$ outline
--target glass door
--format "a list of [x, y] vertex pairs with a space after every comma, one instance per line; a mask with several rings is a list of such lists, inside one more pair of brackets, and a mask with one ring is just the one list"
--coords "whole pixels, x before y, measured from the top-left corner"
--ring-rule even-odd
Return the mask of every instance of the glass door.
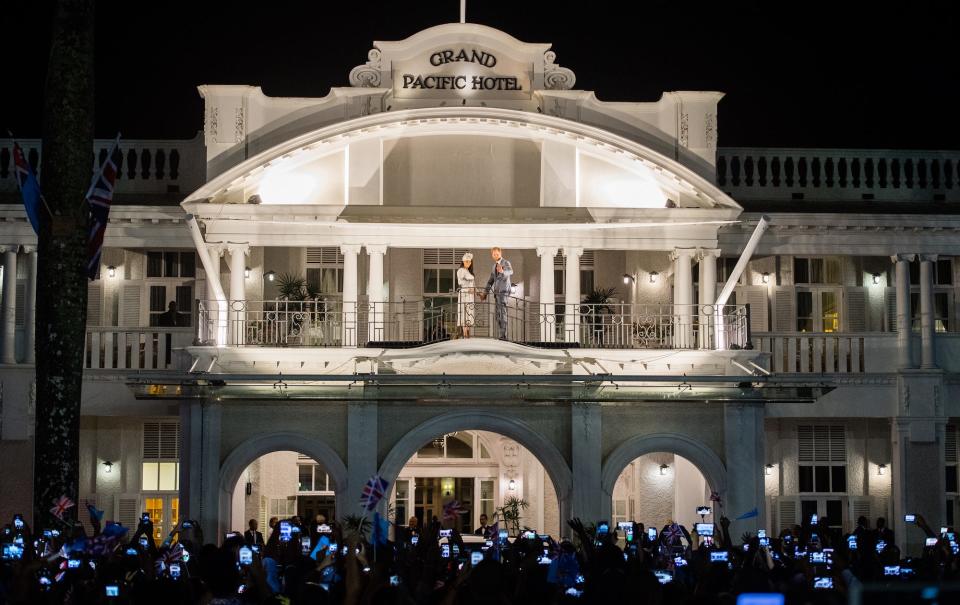
[[144, 512], [148, 513], [153, 524], [154, 532], [154, 539], [158, 544], [162, 542], [179, 521], [179, 497], [176, 495], [154, 495], [144, 498]]

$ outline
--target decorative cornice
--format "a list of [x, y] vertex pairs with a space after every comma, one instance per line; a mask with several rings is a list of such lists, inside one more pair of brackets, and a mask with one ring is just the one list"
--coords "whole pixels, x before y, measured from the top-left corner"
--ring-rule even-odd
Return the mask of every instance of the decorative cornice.
[[382, 55], [380, 50], [376, 48], [372, 48], [368, 53], [368, 61], [364, 64], [356, 66], [350, 71], [349, 78], [350, 85], [354, 87], [376, 88], [380, 86], [381, 82], [381, 63]]
[[544, 88], [550, 90], [568, 90], [572, 89], [576, 81], [575, 73], [568, 68], [562, 67], [555, 63], [556, 53], [552, 51], [546, 51], [544, 54]]

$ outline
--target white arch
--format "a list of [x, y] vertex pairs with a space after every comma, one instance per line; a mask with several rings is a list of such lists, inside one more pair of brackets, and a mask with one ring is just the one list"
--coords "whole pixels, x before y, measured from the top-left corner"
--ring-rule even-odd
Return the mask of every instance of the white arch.
[[659, 452], [666, 452], [681, 456], [695, 465], [703, 475], [711, 489], [722, 496], [726, 492], [727, 480], [725, 465], [715, 452], [701, 443], [681, 434], [673, 433], [657, 433], [646, 435], [636, 435], [623, 442], [608, 455], [602, 466], [601, 479], [603, 501], [601, 509], [605, 519], [611, 518], [611, 501], [616, 481], [626, 466], [635, 459], [645, 454]]
[[211, 539], [215, 541], [227, 531], [230, 517], [233, 491], [242, 473], [250, 464], [263, 455], [278, 451], [295, 451], [310, 457], [323, 466], [334, 482], [338, 511], [343, 510], [342, 500], [345, 496], [347, 483], [347, 474], [346, 467], [338, 454], [330, 446], [311, 435], [289, 431], [284, 431], [256, 435], [238, 444], [224, 460], [220, 466], [218, 492], [219, 535]]
[[548, 473], [557, 493], [561, 523], [560, 533], [565, 533], [566, 527], [563, 521], [569, 511], [572, 488], [572, 475], [569, 465], [555, 445], [525, 422], [489, 412], [471, 410], [467, 411], [452, 411], [427, 420], [409, 431], [393, 445], [380, 467], [379, 474], [392, 485], [407, 462], [423, 444], [439, 435], [464, 430], [482, 430], [501, 434], [521, 444], [534, 455]]
[[273, 162], [307, 153], [325, 154], [337, 148], [366, 139], [456, 133], [537, 139], [552, 139], [564, 142], [576, 141], [616, 163], [638, 162], [650, 169], [658, 181], [670, 189], [678, 189], [699, 200], [705, 205], [739, 210], [740, 206], [709, 180], [683, 164], [631, 139], [594, 126], [550, 115], [517, 110], [487, 107], [434, 107], [372, 114], [331, 125], [297, 136], [257, 154], [220, 174], [189, 195], [182, 204], [209, 200], [218, 194], [242, 185], [247, 178], [254, 178]]

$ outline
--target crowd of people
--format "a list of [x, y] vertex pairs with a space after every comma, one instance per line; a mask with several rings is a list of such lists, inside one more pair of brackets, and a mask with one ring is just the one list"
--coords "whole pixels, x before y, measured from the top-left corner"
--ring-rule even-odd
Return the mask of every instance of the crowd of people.
[[361, 517], [328, 524], [325, 519], [271, 519], [266, 538], [252, 520], [248, 532], [227, 534], [219, 547], [205, 541], [198, 523], [184, 519], [159, 543], [147, 514], [132, 533], [118, 524], [93, 522], [93, 536], [79, 527], [32, 531], [19, 515], [2, 529], [3, 558], [0, 576], [0, 604], [175, 603], [223, 605], [247, 603], [344, 604], [605, 603], [735, 603], [739, 594], [781, 593], [787, 603], [840, 603], [866, 583], [890, 587], [909, 581], [941, 585], [960, 579], [960, 561], [955, 534], [947, 527], [934, 532], [919, 515], [914, 523], [927, 537], [921, 557], [903, 558], [884, 522], [871, 528], [862, 517], [853, 532], [839, 537], [815, 517], [776, 536], [746, 534], [734, 541], [727, 518], [689, 528], [672, 522], [658, 529], [634, 523], [584, 525], [578, 518], [568, 522], [571, 538], [559, 541], [526, 528], [512, 535], [496, 523], [482, 526], [476, 534], [463, 535], [435, 519], [422, 528], [410, 523], [387, 532]]

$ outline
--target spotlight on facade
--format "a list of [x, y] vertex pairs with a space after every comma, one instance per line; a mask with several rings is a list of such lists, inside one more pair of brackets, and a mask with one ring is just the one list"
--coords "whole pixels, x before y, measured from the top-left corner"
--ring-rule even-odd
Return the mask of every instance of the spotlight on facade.
[[769, 272], [764, 272], [762, 275], [762, 283], [764, 284], [768, 284], [770, 280], [770, 276]]
[[649, 275], [649, 282], [652, 284], [658, 283], [657, 282], [659, 276], [659, 273], [655, 271], [651, 271]]
[[633, 283], [635, 279], [632, 275], [628, 274], [624, 273], [626, 274], [623, 274], [623, 282], [625, 285], [629, 285]]
[[113, 279], [116, 275], [116, 267], [111, 265], [112, 266], [108, 266], [108, 276]]
[[245, 267], [244, 273], [244, 277], [247, 279], [249, 279], [251, 271], [250, 267]]
[[113, 464], [111, 461], [104, 461], [103, 464], [105, 468], [105, 473], [111, 473]]
[[516, 491], [516, 487], [517, 487], [515, 479], [510, 479], [508, 483], [508, 490], [511, 491]]
[[880, 274], [878, 273], [873, 273], [872, 276], [872, 282], [875, 286], [876, 285], [880, 283]]
[[774, 465], [772, 464], [767, 464], [765, 467], [765, 475], [769, 476], [770, 475], [772, 474], [772, 469], [773, 471]]
[[269, 271], [264, 274], [264, 276], [267, 281], [273, 282], [275, 280], [276, 274], [274, 271]]
[[879, 463], [877, 473], [878, 471], [878, 475], [882, 476], [885, 474], [886, 468], [886, 464], [880, 464]]
[[666, 475], [666, 471], [669, 469], [669, 465], [662, 463], [659, 467], [659, 471], [660, 475]]

